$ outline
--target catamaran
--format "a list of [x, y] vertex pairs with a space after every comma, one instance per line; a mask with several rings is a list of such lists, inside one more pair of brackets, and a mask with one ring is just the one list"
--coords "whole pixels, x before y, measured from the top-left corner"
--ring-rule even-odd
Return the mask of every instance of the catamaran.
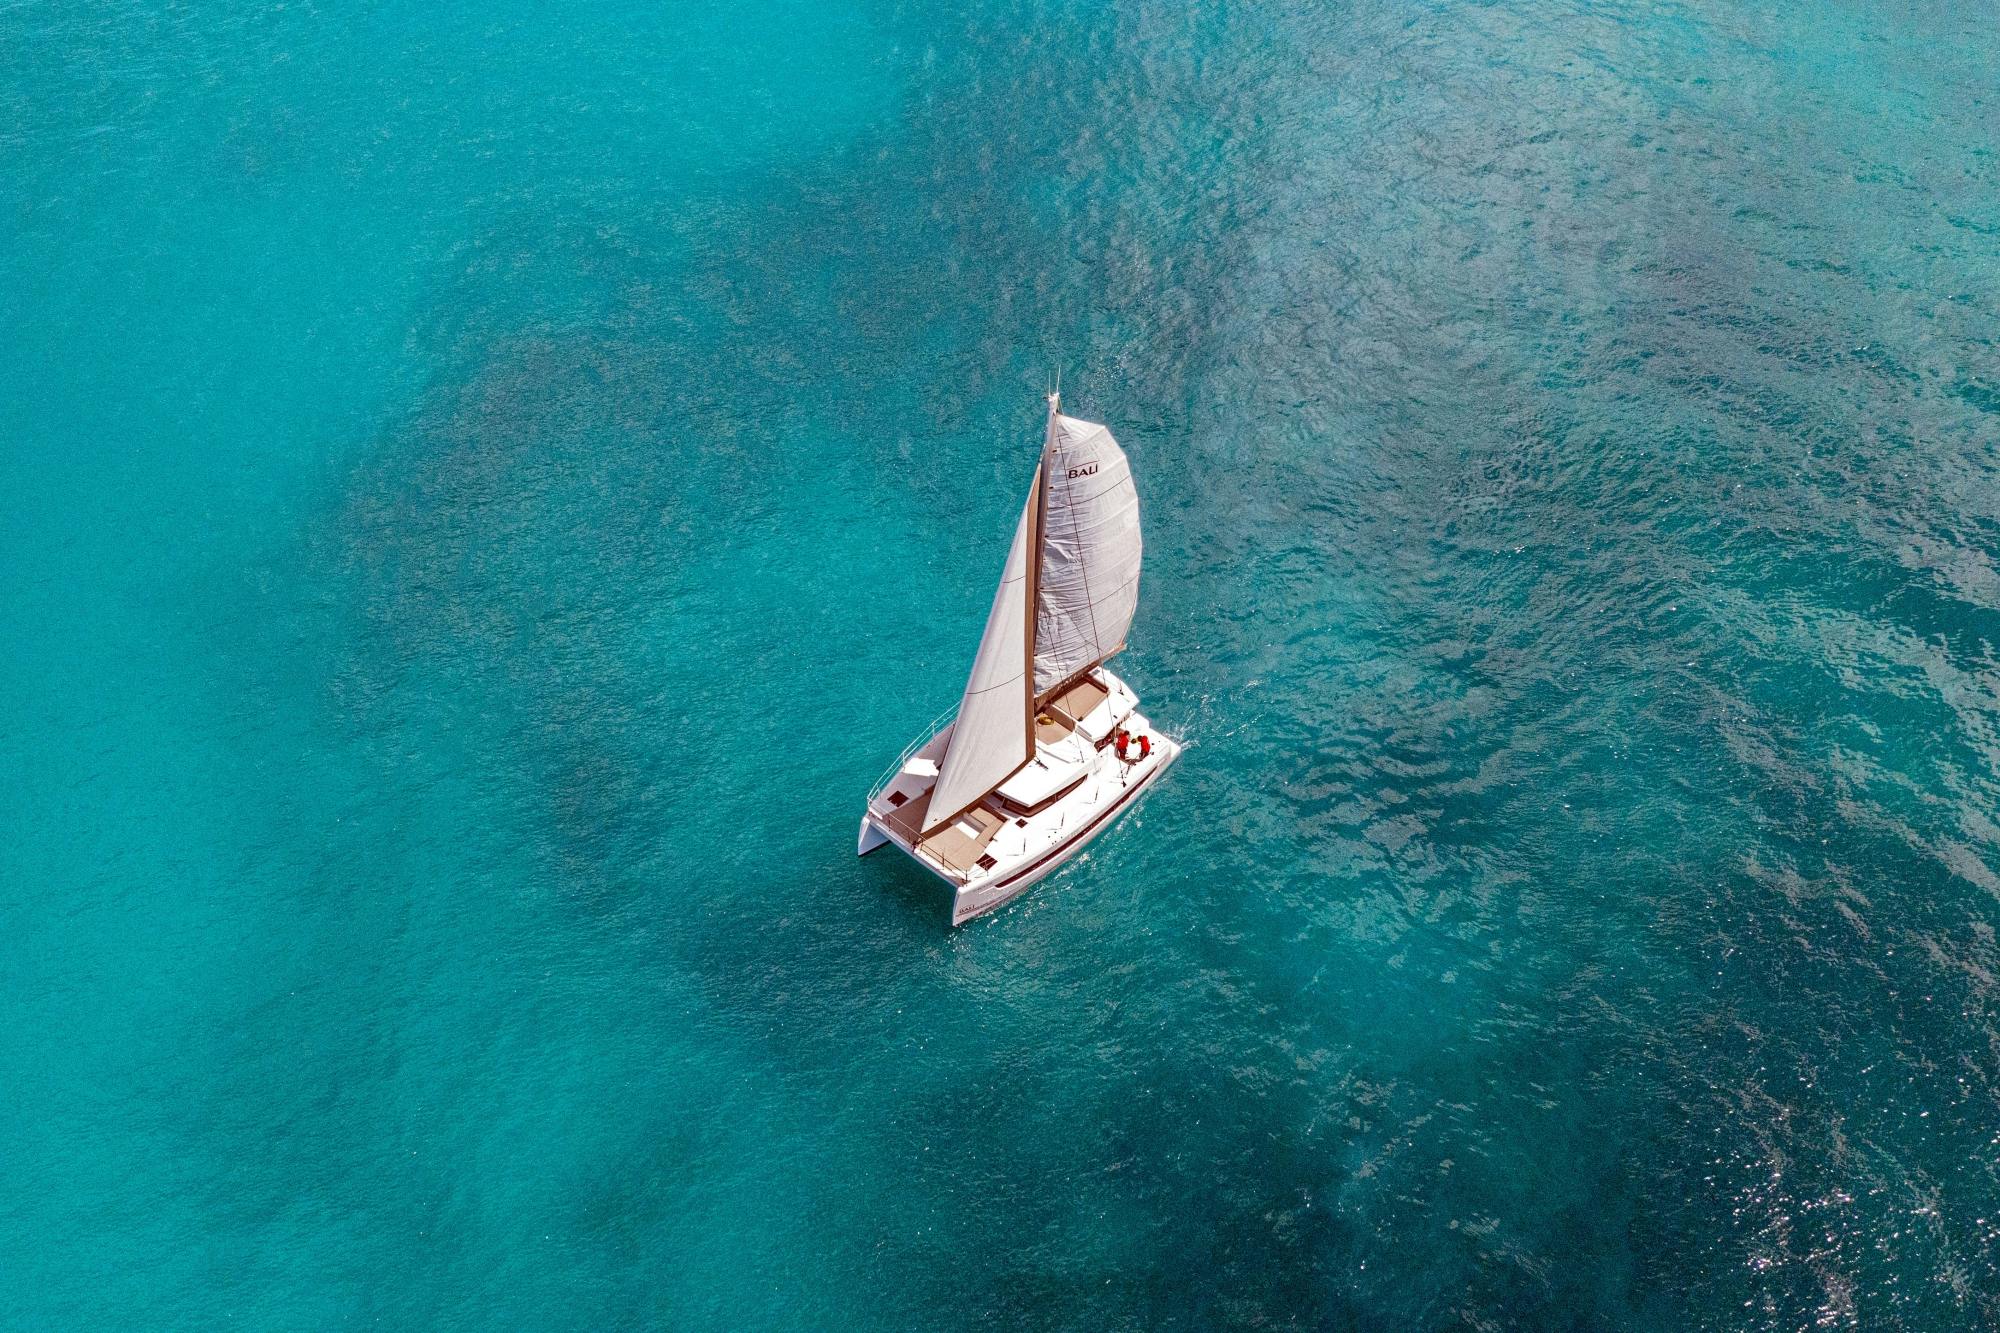
[[1104, 665], [1124, 644], [1136, 608], [1142, 549], [1137, 497], [1127, 459], [1106, 426], [1061, 415], [1059, 394], [1051, 394], [1041, 455], [961, 701], [906, 750], [872, 791], [859, 829], [859, 855], [892, 843], [953, 888], [953, 926], [993, 911], [1048, 874], [1114, 822], [1181, 755], [1181, 743], [1151, 727], [1130, 687]]

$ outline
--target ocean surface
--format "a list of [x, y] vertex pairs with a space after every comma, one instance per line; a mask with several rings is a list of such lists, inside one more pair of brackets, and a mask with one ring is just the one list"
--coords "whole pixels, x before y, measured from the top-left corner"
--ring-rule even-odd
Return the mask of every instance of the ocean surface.
[[[1986, 3], [1000, 4], [22, 3], [0, 13], [0, 1327], [50, 1329], [1967, 1329], [2000, 1326], [2000, 26]], [[1111, 423], [1136, 464], [1149, 563], [1124, 672], [1189, 753], [1139, 811], [1013, 908], [952, 933], [939, 887], [897, 856], [853, 857], [867, 787], [962, 684], [1040, 435], [1041, 391], [1059, 368], [1069, 411]]]

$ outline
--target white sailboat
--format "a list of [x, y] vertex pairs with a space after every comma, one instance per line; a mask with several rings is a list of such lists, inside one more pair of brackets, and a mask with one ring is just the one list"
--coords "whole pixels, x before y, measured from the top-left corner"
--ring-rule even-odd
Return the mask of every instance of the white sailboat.
[[859, 855], [892, 843], [952, 886], [954, 926], [1007, 903], [1082, 848], [1125, 811], [1179, 756], [1182, 746], [1149, 724], [1133, 691], [1103, 664], [1122, 648], [1136, 607], [1142, 548], [1137, 497], [1127, 460], [1106, 426], [1061, 415], [1059, 394], [1050, 394], [1043, 451], [959, 706], [908, 748], [871, 794], [860, 826]]

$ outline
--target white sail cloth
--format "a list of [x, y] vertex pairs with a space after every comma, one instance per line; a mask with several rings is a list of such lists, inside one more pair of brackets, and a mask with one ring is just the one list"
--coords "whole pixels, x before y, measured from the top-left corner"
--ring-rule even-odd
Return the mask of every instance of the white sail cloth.
[[1136, 609], [1142, 552], [1138, 499], [1126, 457], [1106, 427], [1057, 414], [1043, 466], [1048, 492], [1043, 532], [1034, 644], [1034, 692], [1038, 697], [1122, 648]]
[[925, 837], [961, 814], [1025, 765], [1034, 753], [1034, 709], [1037, 698], [1121, 649], [1135, 612], [1142, 554], [1138, 502], [1127, 459], [1105, 426], [1059, 415], [1053, 398], [1043, 457], [1020, 518], [924, 819], [922, 833]]
[[1032, 754], [1027, 682], [1029, 563], [1043, 470], [1038, 469], [1014, 537], [924, 819], [924, 836], [960, 814], [1025, 764]]

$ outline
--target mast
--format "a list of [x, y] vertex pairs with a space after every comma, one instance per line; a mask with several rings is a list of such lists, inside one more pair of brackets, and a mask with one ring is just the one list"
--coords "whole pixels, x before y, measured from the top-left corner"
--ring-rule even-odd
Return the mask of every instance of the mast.
[[1025, 620], [1024, 643], [1025, 648], [1024, 683], [1026, 693], [1025, 722], [1028, 755], [1032, 758], [1036, 749], [1036, 719], [1038, 704], [1035, 693], [1036, 624], [1040, 598], [1041, 550], [1046, 521], [1049, 484], [1048, 465], [1055, 443], [1060, 397], [1059, 388], [1047, 395], [1048, 411], [1043, 449], [1034, 475], [1028, 550], [1027, 590], [1024, 607]]

